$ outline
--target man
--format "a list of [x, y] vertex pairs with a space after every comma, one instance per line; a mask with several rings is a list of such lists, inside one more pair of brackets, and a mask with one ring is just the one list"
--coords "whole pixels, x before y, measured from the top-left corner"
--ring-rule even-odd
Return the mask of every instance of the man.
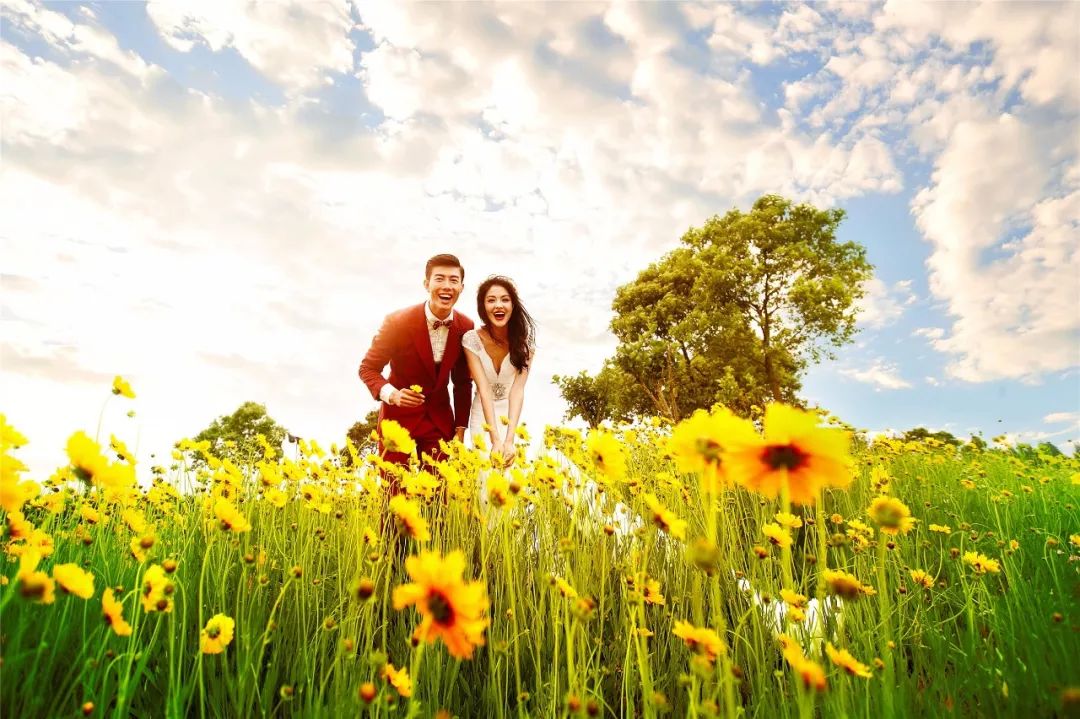
[[[461, 336], [474, 326], [472, 320], [452, 310], [464, 287], [464, 268], [454, 255], [439, 254], [426, 262], [424, 287], [429, 296], [425, 303], [396, 311], [387, 316], [360, 365], [359, 375], [375, 399], [381, 400], [379, 418], [380, 450], [386, 461], [407, 466], [409, 455], [397, 452], [386, 453], [381, 437], [381, 424], [384, 419], [394, 420], [408, 431], [417, 444], [417, 458], [426, 453], [434, 459], [441, 459], [440, 440], [463, 440], [471, 409], [472, 382], [461, 344]], [[451, 408], [448, 380], [454, 383], [454, 402]], [[390, 367], [389, 379], [382, 375], [387, 363]], [[396, 482], [391, 481], [390, 494], [397, 492]], [[411, 388], [420, 386], [419, 393]]]

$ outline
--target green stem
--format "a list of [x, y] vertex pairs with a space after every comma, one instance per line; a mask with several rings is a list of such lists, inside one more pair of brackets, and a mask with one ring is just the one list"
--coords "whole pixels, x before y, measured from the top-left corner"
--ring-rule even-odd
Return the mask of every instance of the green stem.
[[878, 540], [877, 563], [877, 575], [880, 618], [884, 642], [881, 648], [882, 656], [885, 665], [884, 674], [880, 685], [885, 718], [893, 717], [893, 693], [896, 689], [894, 680], [893, 653], [889, 645], [892, 640], [891, 632], [890, 597], [887, 584], [886, 565], [887, 540], [885, 534], [881, 533]]

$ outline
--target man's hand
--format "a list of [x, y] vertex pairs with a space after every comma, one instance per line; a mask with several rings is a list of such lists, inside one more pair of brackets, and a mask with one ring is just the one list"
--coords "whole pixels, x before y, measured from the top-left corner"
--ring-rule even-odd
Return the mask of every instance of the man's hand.
[[391, 396], [392, 404], [402, 407], [408, 407], [412, 408], [421, 406], [424, 402], [424, 398], [423, 394], [415, 392], [410, 389], [407, 388], [398, 390]]

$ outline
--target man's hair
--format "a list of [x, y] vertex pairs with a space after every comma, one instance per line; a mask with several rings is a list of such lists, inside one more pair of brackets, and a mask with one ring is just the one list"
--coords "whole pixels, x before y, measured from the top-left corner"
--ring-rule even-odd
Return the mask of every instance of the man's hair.
[[461, 270], [461, 278], [464, 282], [465, 271], [459, 259], [455, 256], [451, 254], [439, 254], [430, 258], [427, 262], [425, 268], [425, 280], [430, 280], [433, 268], [438, 267], [456, 267]]

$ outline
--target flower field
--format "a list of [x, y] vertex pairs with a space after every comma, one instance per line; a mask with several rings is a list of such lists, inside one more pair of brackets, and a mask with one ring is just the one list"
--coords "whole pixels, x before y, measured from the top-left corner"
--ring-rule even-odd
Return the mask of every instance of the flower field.
[[[75, 432], [67, 445], [70, 463], [48, 478], [27, 476], [17, 458], [26, 438], [1, 418], [3, 527], [0, 648], [3, 716], [358, 716], [563, 717], [608, 716], [1070, 716], [1080, 711], [1080, 472], [1076, 459], [880, 438], [870, 444], [812, 413], [771, 405], [756, 426], [720, 410], [673, 425], [658, 421], [585, 432], [548, 427], [540, 454], [497, 468], [486, 454], [457, 445], [430, 471], [393, 471], [373, 455], [301, 441], [291, 459], [268, 445], [246, 462], [223, 461], [195, 442], [181, 442], [167, 466], [136, 467], [126, 446]], [[386, 441], [407, 452], [411, 438], [388, 424]]]

